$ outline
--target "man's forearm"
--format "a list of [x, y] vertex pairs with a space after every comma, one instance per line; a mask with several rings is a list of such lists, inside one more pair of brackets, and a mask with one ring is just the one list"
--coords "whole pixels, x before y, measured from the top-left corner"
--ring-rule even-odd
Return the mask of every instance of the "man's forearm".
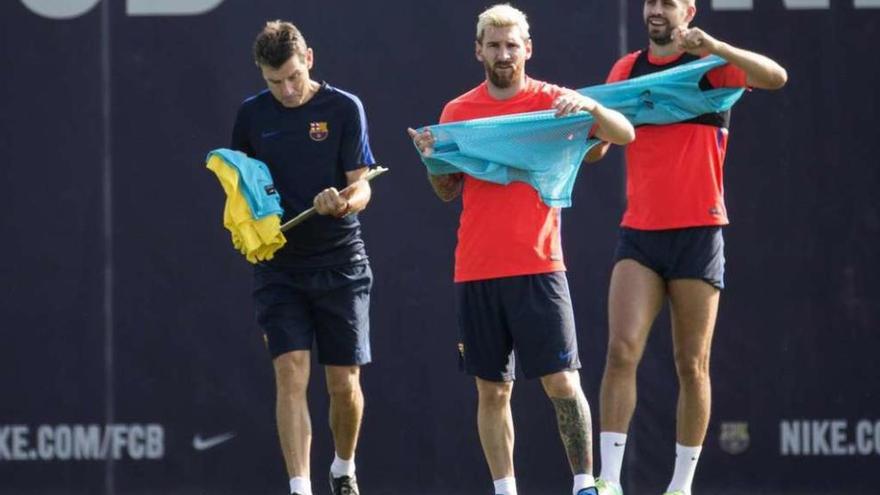
[[714, 53], [746, 72], [748, 85], [760, 89], [774, 90], [783, 87], [787, 81], [787, 71], [776, 62], [763, 55], [736, 47], [721, 41]]
[[370, 201], [371, 195], [371, 188], [369, 182], [363, 179], [361, 179], [354, 182], [349, 185], [349, 192], [346, 192], [345, 196], [348, 202], [348, 207], [346, 214], [356, 213], [365, 209]]
[[435, 193], [440, 199], [447, 202], [453, 200], [461, 194], [463, 182], [462, 174], [433, 175], [428, 173], [428, 178]]
[[631, 142], [635, 139], [635, 132], [631, 123], [620, 113], [598, 104], [591, 113], [596, 123], [599, 127], [598, 133], [600, 138], [608, 142], [619, 145], [625, 145]]

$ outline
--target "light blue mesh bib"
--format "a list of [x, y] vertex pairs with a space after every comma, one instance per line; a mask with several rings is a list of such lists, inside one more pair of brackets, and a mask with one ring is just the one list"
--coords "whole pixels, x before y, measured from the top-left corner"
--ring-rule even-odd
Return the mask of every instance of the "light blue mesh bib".
[[218, 156], [238, 171], [240, 188], [250, 209], [254, 219], [260, 219], [272, 214], [283, 215], [283, 210], [280, 205], [281, 198], [274, 187], [271, 174], [266, 164], [259, 160], [252, 158], [241, 152], [229, 149], [221, 148], [208, 152], [207, 159], [214, 155]]
[[[587, 136], [594, 123], [592, 116], [584, 112], [560, 118], [554, 117], [555, 110], [543, 111], [470, 120], [424, 127], [418, 130], [430, 129], [435, 139], [434, 154], [422, 158], [430, 173], [435, 175], [462, 172], [482, 180], [502, 184], [518, 181], [529, 183], [538, 191], [544, 203], [555, 208], [571, 206], [571, 195], [577, 173], [585, 155], [599, 140]], [[688, 120], [703, 114], [722, 112], [730, 109], [743, 93], [743, 88], [721, 88], [703, 91], [698, 84], [707, 71], [728, 63], [718, 56], [710, 56], [671, 69], [619, 82], [583, 88], [577, 91], [594, 99], [604, 106], [621, 112], [633, 125], [652, 124], [668, 124]]]

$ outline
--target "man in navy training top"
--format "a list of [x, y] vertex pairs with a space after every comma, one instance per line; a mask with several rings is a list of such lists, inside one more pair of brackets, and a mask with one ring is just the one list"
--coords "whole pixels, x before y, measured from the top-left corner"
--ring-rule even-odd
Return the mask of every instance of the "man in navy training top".
[[368, 182], [362, 179], [374, 161], [369, 144], [364, 110], [358, 97], [309, 77], [315, 57], [299, 30], [291, 22], [269, 21], [255, 39], [253, 50], [255, 61], [268, 88], [244, 101], [236, 114], [231, 147], [268, 164], [287, 219], [314, 205], [319, 215], [285, 233], [288, 241], [272, 260], [255, 265], [253, 294], [258, 322], [265, 333], [276, 376], [276, 407], [277, 425], [292, 494], [311, 495], [309, 455], [312, 432], [306, 394], [309, 379], [311, 347], [316, 344], [318, 362], [324, 365], [330, 401], [330, 422], [336, 454], [330, 469], [332, 495], [358, 495], [354, 459], [363, 410], [363, 396], [359, 381], [359, 368], [371, 360], [368, 315], [372, 275], [361, 237], [357, 213], [366, 207], [372, 194]]

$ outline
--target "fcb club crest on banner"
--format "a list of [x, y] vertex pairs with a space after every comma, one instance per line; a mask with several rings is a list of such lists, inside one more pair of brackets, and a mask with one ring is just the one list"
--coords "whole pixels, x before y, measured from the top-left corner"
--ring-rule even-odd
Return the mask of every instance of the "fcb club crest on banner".
[[750, 441], [748, 423], [742, 422], [725, 422], [721, 424], [721, 431], [719, 440], [721, 449], [725, 452], [732, 455], [737, 455], [742, 453], [748, 449]]
[[326, 139], [329, 134], [328, 123], [326, 122], [311, 122], [310, 127], [309, 134], [311, 139], [315, 141], [322, 141]]

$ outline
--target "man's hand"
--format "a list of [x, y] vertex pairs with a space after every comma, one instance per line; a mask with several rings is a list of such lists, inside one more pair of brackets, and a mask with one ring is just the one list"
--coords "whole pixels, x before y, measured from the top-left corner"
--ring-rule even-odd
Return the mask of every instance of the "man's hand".
[[412, 128], [408, 128], [407, 131], [409, 135], [413, 140], [414, 144], [423, 156], [427, 157], [430, 156], [433, 152], [435, 141], [433, 136], [429, 129], [427, 129], [420, 133]]
[[579, 111], [586, 111], [591, 113], [596, 110], [598, 105], [596, 101], [590, 98], [580, 94], [573, 90], [565, 88], [560, 96], [555, 99], [551, 107], [556, 109], [555, 117], [561, 117], [575, 113]]
[[680, 26], [674, 29], [672, 33], [672, 38], [677, 48], [690, 54], [702, 57], [703, 56], [716, 53], [720, 42], [705, 32], [698, 28], [689, 28]]
[[315, 196], [313, 203], [316, 211], [321, 215], [328, 215], [340, 218], [346, 215], [350, 209], [350, 205], [348, 199], [341, 195], [336, 188], [331, 187], [324, 190]]

